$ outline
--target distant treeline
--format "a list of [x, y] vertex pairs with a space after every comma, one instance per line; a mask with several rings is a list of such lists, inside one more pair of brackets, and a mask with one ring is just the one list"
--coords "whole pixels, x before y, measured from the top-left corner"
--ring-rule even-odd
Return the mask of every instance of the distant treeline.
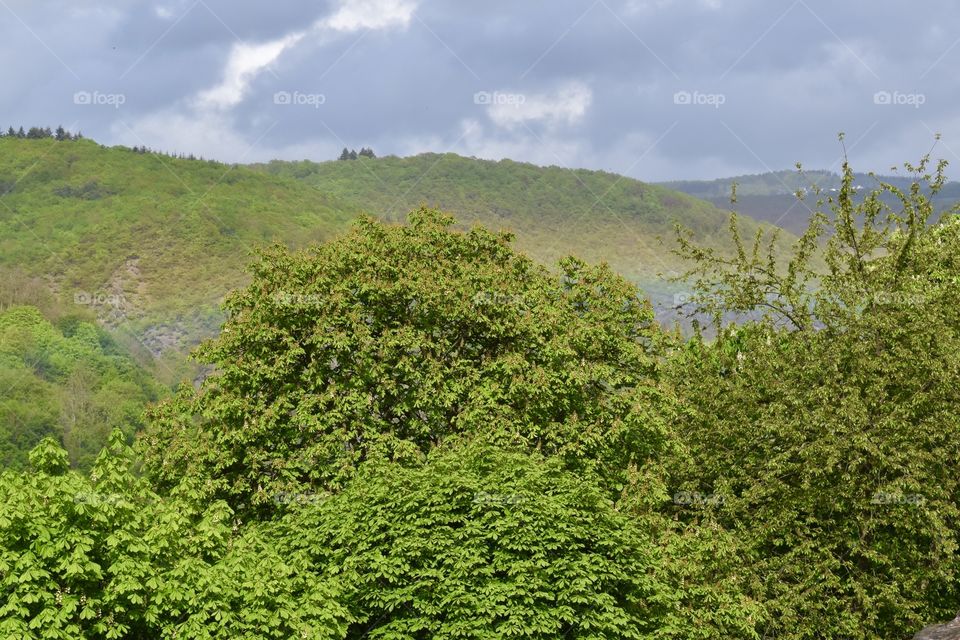
[[[55, 130], [48, 127], [31, 127], [25, 130], [22, 126], [17, 129], [11, 126], [5, 131], [0, 127], [0, 138], [5, 137], [23, 139], [54, 139], [58, 141], [75, 141], [85, 139], [81, 132], [74, 134], [59, 125]], [[218, 161], [208, 160], [192, 153], [186, 154], [179, 152], [170, 152], [154, 150], [144, 145], [129, 147], [121, 147], [140, 154], [153, 154], [171, 158], [186, 160], [196, 160], [204, 162], [210, 162], [218, 165], [225, 164]], [[361, 150], [361, 156], [368, 150]], [[104, 148], [108, 148], [107, 145], [100, 145]]]
[[185, 154], [181, 152], [172, 152], [160, 151], [149, 148], [142, 144], [141, 146], [123, 147], [139, 154], [152, 154], [172, 158], [184, 160], [189, 160], [205, 162], [221, 165], [225, 163], [214, 160], [208, 160], [201, 156], [197, 156], [193, 153]]
[[59, 125], [55, 130], [48, 127], [30, 127], [27, 131], [21, 126], [17, 129], [11, 126], [4, 132], [0, 128], [0, 137], [11, 137], [23, 139], [41, 139], [52, 138], [61, 141], [73, 141], [83, 139], [82, 133], [73, 134]]
[[339, 161], [352, 160], [357, 160], [359, 157], [376, 158], [374, 151], [370, 148], [363, 147], [358, 153], [356, 150], [349, 150], [345, 147], [338, 159]]

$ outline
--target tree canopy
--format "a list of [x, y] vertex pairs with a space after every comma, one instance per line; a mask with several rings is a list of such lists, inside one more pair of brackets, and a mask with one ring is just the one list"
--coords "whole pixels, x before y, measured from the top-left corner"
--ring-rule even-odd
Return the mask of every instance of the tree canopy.
[[[716, 512], [720, 522], [737, 535], [759, 578], [752, 596], [766, 603], [772, 614], [769, 632], [776, 638], [824, 637], [803, 623], [809, 619], [828, 620], [833, 637], [858, 638], [905, 637], [932, 619], [952, 617], [960, 601], [957, 552], [960, 541], [960, 489], [952, 463], [960, 453], [960, 399], [957, 373], [960, 369], [960, 220], [953, 211], [934, 222], [931, 198], [943, 184], [943, 163], [929, 173], [927, 160], [910, 169], [918, 178], [909, 191], [884, 183], [862, 201], [852, 199], [853, 172], [846, 164], [840, 194], [817, 202], [820, 210], [788, 263], [779, 267], [758, 236], [751, 249], [744, 247], [730, 260], [685, 244], [684, 249], [692, 260], [698, 310], [712, 317], [720, 334], [711, 343], [699, 337], [676, 352], [670, 375], [684, 411], [676, 431], [691, 453], [679, 476], [692, 491], [726, 497]], [[723, 322], [723, 314], [747, 314], [760, 319], [737, 325]], [[893, 194], [902, 207], [891, 208], [884, 204], [885, 194]]]
[[[810, 228], [784, 260], [768, 235], [744, 243], [732, 218], [733, 256], [696, 244], [680, 229], [679, 251], [690, 263], [691, 310], [701, 330], [691, 337], [659, 328], [638, 290], [607, 267], [567, 258], [548, 269], [513, 249], [510, 235], [486, 230], [456, 231], [451, 216], [426, 208], [413, 212], [405, 226], [360, 219], [350, 234], [308, 250], [267, 249], [252, 267], [250, 283], [226, 299], [223, 332], [196, 352], [214, 375], [151, 408], [137, 448], [117, 429], [88, 472], [77, 471], [55, 438], [44, 438], [28, 457], [26, 470], [0, 473], [0, 634], [21, 638], [575, 638], [849, 640], [904, 638], [931, 622], [952, 618], [960, 600], [960, 482], [954, 470], [960, 451], [960, 218], [952, 211], [934, 221], [931, 198], [943, 184], [943, 163], [932, 170], [924, 159], [909, 190], [886, 184], [855, 200], [849, 165], [839, 194], [820, 198]], [[16, 354], [69, 339], [44, 326], [36, 312], [19, 307], [0, 317], [0, 327], [33, 327], [15, 332]], [[92, 350], [96, 332], [78, 328], [71, 335]], [[70, 359], [46, 359], [38, 374], [48, 375]]]
[[574, 259], [564, 260], [554, 274], [509, 247], [509, 236], [478, 229], [465, 234], [451, 230], [452, 218], [424, 208], [412, 214], [408, 226], [387, 226], [367, 218], [357, 223], [351, 234], [310, 251], [295, 254], [279, 247], [267, 251], [253, 269], [253, 282], [226, 301], [229, 317], [219, 338], [201, 347], [197, 357], [218, 369], [196, 394], [188, 389], [153, 413], [146, 468], [167, 486], [193, 474], [209, 479], [232, 505], [270, 505], [278, 493], [338, 488], [348, 481], [357, 465], [373, 455], [414, 461], [448, 439], [482, 435], [564, 458], [573, 468], [597, 468], [615, 478], [631, 464], [644, 464], [664, 445], [661, 417], [636, 407], [658, 395], [654, 361], [659, 339], [650, 308], [631, 285], [605, 267], [592, 267]]

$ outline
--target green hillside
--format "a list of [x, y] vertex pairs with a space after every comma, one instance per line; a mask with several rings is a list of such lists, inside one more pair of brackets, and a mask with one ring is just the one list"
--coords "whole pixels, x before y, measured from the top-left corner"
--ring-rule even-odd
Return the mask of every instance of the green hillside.
[[62, 304], [92, 310], [103, 324], [133, 336], [155, 355], [188, 347], [199, 337], [215, 331], [220, 319], [216, 308], [224, 293], [245, 283], [243, 269], [252, 259], [252, 249], [278, 241], [297, 246], [320, 241], [342, 231], [353, 214], [350, 207], [317, 190], [286, 179], [215, 162], [180, 159], [118, 147], [107, 149], [91, 141], [24, 140], [0, 137], [0, 230], [0, 292], [30, 289], [23, 278], [40, 278]]
[[120, 428], [129, 438], [142, 426], [142, 414], [146, 404], [164, 395], [164, 388], [157, 383], [102, 329], [78, 316], [64, 317], [54, 324], [47, 320], [36, 307], [20, 306], [4, 310], [0, 305], [0, 402], [0, 468], [24, 468], [27, 463], [27, 452], [44, 437], [54, 437], [65, 446], [74, 466], [88, 468], [105, 443], [111, 430]]
[[[669, 252], [673, 223], [681, 222], [695, 231], [696, 240], [707, 246], [725, 246], [726, 214], [705, 201], [610, 173], [431, 154], [344, 162], [272, 162], [266, 165], [240, 166], [167, 156], [123, 147], [106, 148], [90, 140], [67, 141], [0, 138], [0, 266], [0, 297], [8, 304], [39, 304], [36, 288], [48, 289], [57, 305], [73, 312], [88, 311], [145, 362], [153, 362], [159, 376], [169, 383], [194, 372], [184, 366], [184, 354], [202, 338], [215, 334], [222, 319], [218, 305], [226, 293], [248, 282], [244, 269], [252, 260], [254, 250], [276, 242], [297, 248], [340, 235], [362, 210], [391, 222], [403, 222], [409, 212], [425, 202], [453, 213], [463, 227], [477, 224], [516, 232], [518, 248], [549, 266], [568, 254], [594, 262], [604, 261], [666, 304], [673, 291], [658, 274], [681, 270], [680, 264]], [[747, 219], [747, 232], [756, 227]]]
[[568, 254], [596, 262], [605, 261], [669, 306], [673, 290], [656, 274], [681, 268], [661, 239], [670, 239], [675, 220], [693, 228], [702, 244], [724, 236], [725, 214], [702, 200], [611, 174], [433, 154], [355, 162], [278, 162], [251, 167], [180, 158], [122, 147], [106, 148], [90, 140], [23, 139], [0, 136], [0, 351], [3, 367], [0, 384], [9, 390], [0, 403], [0, 468], [23, 466], [27, 450], [49, 434], [66, 446], [75, 465], [86, 466], [113, 427], [136, 431], [145, 404], [179, 381], [201, 378], [206, 371], [185, 357], [198, 342], [217, 333], [223, 318], [219, 305], [227, 293], [250, 282], [246, 268], [254, 259], [254, 250], [276, 242], [298, 248], [340, 235], [363, 209], [393, 223], [403, 221], [421, 203], [435, 204], [454, 214], [463, 226], [479, 225], [516, 231], [518, 247], [549, 266]]
[[[274, 164], [277, 174], [306, 169], [301, 179], [78, 142], [7, 144], [4, 275], [0, 293], [0, 638], [460, 638], [746, 640], [933, 638], [917, 629], [953, 614], [960, 599], [960, 396], [960, 215], [933, 221], [942, 172], [902, 195], [902, 207], [883, 219], [855, 189], [849, 169], [834, 205], [789, 252], [767, 246], [721, 255], [723, 212], [682, 195], [611, 176], [441, 156], [340, 165]], [[695, 229], [680, 251], [690, 265], [693, 311], [713, 320], [711, 333], [665, 331], [637, 286], [605, 265], [567, 258], [547, 268], [516, 248], [511, 235], [477, 227], [463, 234], [449, 213], [424, 207], [393, 225], [416, 200], [433, 199], [467, 221], [514, 228], [529, 253], [545, 261], [566, 253], [603, 257], [640, 279], [676, 262], [651, 246], [675, 219]], [[225, 290], [246, 281], [226, 297], [223, 329], [194, 354], [213, 373], [171, 392], [134, 355], [173, 354], [205, 331]], [[302, 251], [274, 245], [242, 272], [252, 246], [273, 241], [297, 245], [335, 235]], [[388, 221], [365, 218], [341, 232], [361, 205]], [[615, 214], [590, 208], [608, 191]]]
[[[680, 222], [694, 230], [699, 241], [708, 246], [725, 246], [728, 215], [705, 201], [665, 188], [607, 172], [544, 167], [509, 160], [487, 161], [450, 154], [425, 154], [404, 158], [392, 157], [316, 163], [310, 161], [290, 162], [274, 161], [257, 167], [272, 175], [296, 178], [324, 192], [354, 202], [375, 215], [390, 220], [400, 220], [410, 210], [423, 203], [453, 212], [464, 227], [477, 223], [493, 229], [506, 228], [517, 233], [517, 247], [545, 264], [553, 264], [561, 256], [573, 254], [592, 262], [604, 261], [652, 294], [668, 289], [658, 274], [682, 269], [669, 251], [675, 222]], [[757, 227], [747, 219], [744, 226], [750, 233]]]

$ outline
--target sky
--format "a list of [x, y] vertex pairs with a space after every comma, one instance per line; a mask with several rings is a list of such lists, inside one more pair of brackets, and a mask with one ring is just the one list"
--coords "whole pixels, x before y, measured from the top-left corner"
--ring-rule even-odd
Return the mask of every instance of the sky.
[[844, 132], [847, 152], [855, 170], [887, 172], [890, 166], [920, 159], [943, 134], [932, 153], [960, 167], [960, 31], [960, 2], [934, 0], [914, 5], [884, 0], [481, 0], [334, 0], [254, 2], [231, 0], [0, 0], [0, 60], [5, 61], [0, 99], [0, 126], [64, 126], [108, 145], [142, 146], [233, 162], [337, 158], [342, 148], [370, 147], [379, 155], [437, 152], [611, 171], [647, 181], [717, 178], [791, 168], [798, 162], [810, 169], [838, 169], [842, 153], [836, 134]]

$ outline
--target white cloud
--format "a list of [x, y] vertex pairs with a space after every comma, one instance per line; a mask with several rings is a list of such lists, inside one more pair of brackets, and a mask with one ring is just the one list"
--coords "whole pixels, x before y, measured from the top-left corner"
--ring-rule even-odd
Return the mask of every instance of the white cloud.
[[279, 39], [267, 42], [254, 44], [242, 42], [233, 46], [220, 83], [200, 93], [196, 99], [196, 105], [200, 108], [228, 109], [242, 102], [250, 84], [257, 75], [272, 64], [288, 49], [295, 46], [312, 33], [319, 35], [328, 30], [343, 32], [350, 32], [362, 29], [384, 29], [399, 26], [404, 27], [409, 23], [416, 5], [408, 0], [341, 0], [340, 7], [330, 15], [319, 20], [306, 30], [293, 32]]
[[362, 29], [382, 29], [395, 26], [405, 27], [409, 24], [415, 9], [415, 3], [408, 0], [341, 0], [340, 8], [324, 20], [320, 21], [319, 25], [338, 31], [350, 32]]
[[113, 136], [121, 144], [132, 146], [144, 145], [164, 151], [189, 153], [230, 162], [249, 161], [252, 151], [241, 135], [233, 131], [228, 121], [220, 114], [213, 112], [187, 114], [169, 110], [164, 110], [139, 119], [131, 125], [120, 122], [112, 127]]
[[306, 35], [303, 31], [287, 35], [281, 39], [259, 44], [238, 43], [234, 45], [225, 68], [222, 81], [217, 85], [203, 92], [197, 97], [198, 105], [202, 108], [210, 107], [222, 109], [234, 106], [242, 101], [249, 85], [256, 75], [279, 58], [282, 53], [302, 40]]
[[[265, 160], [276, 157], [326, 157], [337, 145], [330, 141], [303, 143], [279, 149], [257, 145], [253, 147], [234, 128], [227, 113], [244, 100], [254, 79], [289, 50], [309, 37], [321, 37], [332, 32], [349, 32], [364, 29], [382, 29], [407, 26], [416, 4], [410, 0], [341, 0], [339, 7], [329, 15], [315, 22], [306, 29], [289, 33], [281, 38], [261, 43], [238, 42], [232, 48], [218, 84], [171, 108], [149, 114], [132, 123], [132, 129], [124, 124], [113, 126], [113, 135], [123, 143], [131, 146], [143, 144], [166, 150], [188, 150], [194, 153], [233, 162]], [[157, 7], [157, 15], [163, 17], [162, 9]]]
[[569, 82], [553, 93], [535, 94], [525, 94], [505, 92], [495, 92], [490, 95], [490, 104], [488, 108], [488, 114], [492, 121], [500, 126], [510, 128], [529, 121], [539, 121], [551, 125], [564, 124], [573, 124], [581, 120], [592, 103], [593, 94], [591, 88], [581, 82]]

